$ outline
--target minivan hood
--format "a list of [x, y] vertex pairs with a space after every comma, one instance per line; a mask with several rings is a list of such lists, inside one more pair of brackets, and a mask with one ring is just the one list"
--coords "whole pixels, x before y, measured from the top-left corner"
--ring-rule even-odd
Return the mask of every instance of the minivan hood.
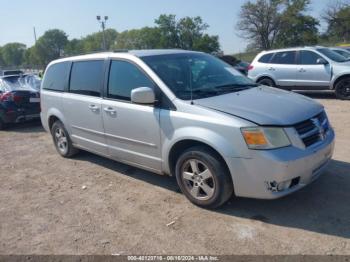
[[314, 100], [298, 94], [265, 86], [260, 86], [258, 87], [249, 89], [239, 92], [233, 93], [207, 98], [195, 100], [194, 104], [226, 113], [248, 120], [260, 125], [271, 125], [284, 126], [293, 125], [313, 117], [323, 110], [323, 106]]

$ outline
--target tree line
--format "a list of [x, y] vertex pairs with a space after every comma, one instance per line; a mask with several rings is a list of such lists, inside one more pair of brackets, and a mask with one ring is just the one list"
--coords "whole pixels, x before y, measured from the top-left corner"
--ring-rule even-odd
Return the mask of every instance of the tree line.
[[[147, 27], [119, 32], [113, 29], [109, 29], [105, 30], [106, 46], [106, 50], [127, 49], [143, 49], [166, 48], [178, 48], [190, 50], [197, 50], [209, 53], [220, 52], [219, 38], [215, 35], [210, 35], [206, 33], [209, 25], [204, 22], [201, 17], [185, 17], [177, 20], [175, 15], [167, 15], [163, 14], [156, 19], [154, 27]], [[82, 38], [69, 40], [67, 35], [64, 31], [57, 29], [53, 29], [45, 32], [37, 41], [34, 46], [27, 48], [23, 43], [8, 43], [0, 48], [0, 67], [12, 66], [37, 65], [44, 67], [51, 61], [60, 57], [102, 51], [103, 49], [103, 37], [102, 32], [93, 33]]]
[[[256, 51], [284, 47], [321, 44], [350, 43], [350, 0], [339, 0], [331, 1], [319, 18], [309, 15], [311, 0], [248, 0], [241, 7], [236, 27], [241, 37], [247, 40], [247, 51]], [[182, 49], [203, 51], [209, 53], [220, 53], [219, 37], [215, 35], [208, 35], [207, 30], [210, 26], [203, 21], [201, 17], [185, 17], [177, 19], [175, 15], [162, 14], [156, 19], [154, 27], [146, 27], [118, 32], [112, 28], [105, 31], [106, 45], [107, 50], [122, 49], [180, 48]], [[38, 65], [43, 68], [51, 61], [63, 56], [68, 56], [100, 51], [103, 49], [102, 32], [93, 33], [82, 38], [69, 40], [67, 35], [63, 30], [53, 29], [45, 32], [37, 41], [34, 46], [27, 48], [23, 43], [8, 43], [0, 48], [0, 67], [31, 65]], [[321, 20], [326, 23], [326, 31], [321, 33], [319, 29]]]
[[[333, 45], [337, 43], [350, 43], [350, 1], [332, 0], [318, 19], [309, 14], [311, 1], [309, 0], [262, 0], [252, 1], [248, 0], [241, 8], [239, 15], [239, 20], [237, 24], [236, 29], [240, 32], [240, 36], [248, 41], [248, 51], [269, 50], [267, 49], [308, 45], [324, 44]], [[321, 33], [319, 30], [321, 19], [326, 23], [326, 31]]]

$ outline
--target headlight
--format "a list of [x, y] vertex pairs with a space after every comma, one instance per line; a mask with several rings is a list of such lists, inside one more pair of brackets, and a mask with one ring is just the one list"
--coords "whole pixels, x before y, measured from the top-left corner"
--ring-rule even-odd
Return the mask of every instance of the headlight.
[[249, 127], [247, 128], [242, 128], [241, 130], [244, 138], [249, 149], [274, 149], [284, 147], [291, 145], [291, 143], [283, 128], [269, 127]]

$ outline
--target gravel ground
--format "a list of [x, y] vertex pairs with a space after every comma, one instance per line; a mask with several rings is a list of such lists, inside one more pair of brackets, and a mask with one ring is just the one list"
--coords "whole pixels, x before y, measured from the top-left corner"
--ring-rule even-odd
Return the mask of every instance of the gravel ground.
[[49, 134], [45, 133], [39, 123], [29, 123], [11, 127], [7, 130], [0, 133], [0, 254], [7, 254], [194, 254], [350, 254], [350, 109], [350, 101], [336, 101], [332, 94], [315, 94], [308, 94], [324, 104], [337, 134], [335, 155], [324, 176], [309, 186], [298, 192], [283, 199], [268, 201], [238, 198], [232, 200], [219, 210], [212, 211], [201, 209], [189, 203], [179, 191], [174, 178], [153, 174], [84, 152], [80, 153], [74, 160], [63, 159], [56, 153]]

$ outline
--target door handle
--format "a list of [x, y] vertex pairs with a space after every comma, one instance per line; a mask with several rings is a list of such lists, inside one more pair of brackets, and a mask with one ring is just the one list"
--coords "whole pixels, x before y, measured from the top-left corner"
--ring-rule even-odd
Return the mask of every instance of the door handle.
[[301, 72], [306, 72], [306, 70], [302, 68], [298, 71]]
[[275, 68], [271, 67], [268, 69], [271, 71], [275, 71]]
[[115, 115], [116, 114], [116, 110], [111, 107], [106, 107], [108, 108], [104, 108], [104, 111], [107, 113], [112, 114], [110, 115]]
[[97, 112], [99, 109], [99, 107], [95, 105], [89, 105], [89, 109], [94, 112]]

